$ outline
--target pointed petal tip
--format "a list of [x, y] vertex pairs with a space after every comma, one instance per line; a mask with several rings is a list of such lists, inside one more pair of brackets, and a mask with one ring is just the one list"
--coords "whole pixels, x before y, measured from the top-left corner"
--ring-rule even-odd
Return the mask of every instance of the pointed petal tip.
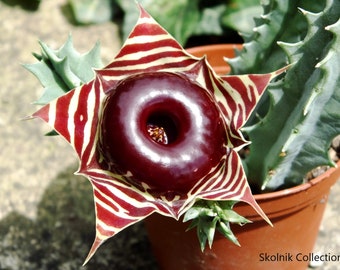
[[253, 204], [252, 206], [256, 211], [268, 224], [269, 225], [272, 227], [274, 227], [272, 223], [265, 213], [263, 211], [257, 204], [256, 208]]
[[103, 243], [106, 240], [100, 240], [97, 236], [86, 258], [83, 264], [84, 267], [90, 260], [94, 255], [95, 253], [98, 249]]
[[270, 77], [273, 78], [285, 72], [295, 64], [296, 63], [293, 63], [289, 64], [271, 73], [272, 76]]
[[[269, 218], [267, 216], [262, 209], [258, 204], [253, 196], [250, 191], [250, 189], [249, 188], [249, 192], [245, 197], [243, 201], [250, 205], [272, 228], [273, 226], [273, 225]], [[251, 196], [248, 196], [249, 195]]]
[[259, 206], [255, 200], [254, 199], [254, 203], [251, 204], [251, 205], [260, 216], [272, 227], [273, 227], [273, 225], [269, 218], [267, 216], [263, 211], [260, 206]]
[[45, 105], [45, 106], [41, 108], [30, 116], [32, 118], [39, 118], [45, 121], [46, 122], [48, 122], [49, 116], [49, 104]]
[[135, 1], [139, 9], [140, 13], [140, 17], [150, 17], [150, 14], [145, 10], [140, 2], [136, 1]]

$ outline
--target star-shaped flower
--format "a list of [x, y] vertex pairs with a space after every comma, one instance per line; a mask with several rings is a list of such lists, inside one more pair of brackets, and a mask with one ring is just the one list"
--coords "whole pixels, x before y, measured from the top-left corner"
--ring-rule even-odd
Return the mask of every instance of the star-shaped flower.
[[124, 45], [111, 63], [103, 69], [97, 70], [93, 80], [69, 92], [46, 105], [32, 115], [43, 119], [71, 144], [80, 159], [78, 174], [88, 177], [93, 187], [96, 212], [96, 238], [86, 261], [90, 259], [102, 243], [128, 226], [141, 220], [155, 212], [177, 219], [183, 214], [199, 199], [210, 200], [232, 200], [247, 202], [266, 220], [270, 222], [252, 196], [237, 151], [247, 144], [240, 131], [271, 79], [281, 73], [284, 69], [272, 73], [260, 75], [218, 76], [204, 58], [196, 58], [186, 52], [144, 9], [140, 7], [140, 17]]

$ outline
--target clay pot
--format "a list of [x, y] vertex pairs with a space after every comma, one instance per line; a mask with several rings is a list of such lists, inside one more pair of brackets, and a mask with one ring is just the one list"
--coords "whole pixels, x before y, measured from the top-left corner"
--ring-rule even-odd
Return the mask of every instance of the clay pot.
[[[308, 265], [318, 233], [330, 190], [340, 176], [340, 160], [337, 168], [332, 168], [320, 176], [307, 183], [285, 190], [264, 194], [255, 195], [256, 200], [272, 222], [274, 226], [272, 227], [262, 220], [249, 205], [240, 202], [234, 207], [235, 211], [254, 222], [243, 226], [236, 225], [231, 227], [242, 247], [235, 245], [218, 233], [216, 234], [212, 249], [207, 248], [202, 254], [195, 229], [185, 232], [189, 224], [155, 214], [146, 219], [145, 222], [151, 244], [156, 258], [162, 270], [171, 270], [175, 269], [188, 270], [244, 270], [249, 269], [254, 270], [273, 269], [277, 270], [284, 269], [305, 270]], [[215, 69], [217, 63], [217, 73], [225, 73], [229, 70], [218, 68], [226, 62], [212, 55], [213, 49], [202, 51], [206, 47], [199, 47], [188, 51], [197, 56], [207, 54], [208, 60]], [[223, 56], [232, 57], [234, 52], [227, 53], [230, 48], [240, 48], [235, 45], [228, 45], [229, 49], [216, 44], [213, 48], [218, 48], [219, 58]]]
[[224, 59], [224, 57], [228, 58], [232, 58], [235, 57], [235, 49], [241, 49], [243, 45], [239, 44], [214, 44], [216, 45], [212, 45], [200, 46], [187, 49], [186, 50], [191, 54], [198, 57], [206, 56], [208, 61], [213, 68], [217, 74], [225, 74], [229, 73], [230, 69], [230, 67], [229, 67]]
[[145, 222], [152, 248], [162, 270], [171, 270], [175, 269], [188, 270], [243, 270], [247, 269], [256, 270], [270, 269], [305, 270], [310, 260], [331, 187], [340, 178], [340, 162], [338, 162], [338, 169], [333, 168], [309, 182], [289, 189], [265, 194], [255, 195], [256, 200], [272, 222], [274, 226], [270, 226], [259, 217], [249, 205], [240, 203], [234, 207], [235, 211], [254, 222], [241, 227], [237, 225], [231, 227], [242, 247], [235, 245], [218, 233], [216, 234], [212, 249], [207, 248], [202, 254], [195, 229], [185, 232], [189, 224], [156, 214], [148, 218]]

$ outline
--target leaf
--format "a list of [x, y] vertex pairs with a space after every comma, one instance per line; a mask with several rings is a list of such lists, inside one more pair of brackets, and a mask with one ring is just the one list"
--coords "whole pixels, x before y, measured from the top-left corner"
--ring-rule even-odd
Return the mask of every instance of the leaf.
[[[210, 220], [206, 223], [208, 224], [204, 224], [205, 233], [207, 236], [208, 244], [211, 249], [213, 243], [215, 234], [216, 226], [217, 222], [219, 221], [219, 217], [217, 215], [211, 222]], [[201, 248], [202, 252], [204, 250], [204, 246], [202, 250], [202, 245]]]
[[37, 77], [41, 83], [44, 88], [44, 91], [39, 100], [35, 101], [35, 104], [39, 104], [43, 105], [48, 103], [53, 100], [62, 95], [68, 90], [68, 88], [64, 81], [50, 68], [46, 61], [42, 61], [34, 64], [24, 64], [23, 66]]
[[183, 222], [190, 220], [192, 221], [187, 230], [189, 230], [195, 227], [197, 228], [197, 234], [200, 244], [201, 250], [204, 251], [207, 241], [210, 248], [212, 247], [216, 229], [222, 233], [226, 237], [230, 240], [237, 245], [240, 245], [230, 228], [230, 223], [235, 223], [241, 225], [251, 222], [234, 211], [232, 210], [233, 206], [238, 202], [236, 201], [210, 201], [200, 200], [192, 207], [186, 212], [184, 217]]
[[211, 217], [215, 217], [216, 215], [215, 211], [212, 209], [206, 204], [202, 201], [199, 203], [197, 203], [189, 209], [188, 210], [185, 214], [183, 220], [183, 222], [186, 222], [190, 220], [195, 219], [201, 216]]
[[43, 105], [48, 103], [72, 89], [93, 79], [94, 75], [93, 68], [99, 68], [103, 66], [100, 56], [100, 46], [98, 42], [88, 53], [82, 54], [79, 53], [74, 49], [71, 35], [65, 43], [59, 50], [52, 50], [47, 45], [40, 41], [41, 50], [41, 54], [32, 54], [40, 61], [37, 63], [24, 65], [24, 67], [34, 74], [39, 80], [44, 88], [42, 96], [34, 103]]
[[230, 228], [229, 223], [227, 222], [219, 222], [217, 229], [221, 233], [228, 239], [236, 245], [240, 246], [240, 244]]
[[[275, 169], [276, 173], [267, 177], [267, 183], [266, 188], [271, 189], [278, 185], [282, 184], [290, 186], [300, 184], [302, 181], [301, 176], [314, 168], [322, 165], [335, 166], [328, 154], [328, 150], [330, 146], [332, 139], [340, 133], [340, 72], [340, 60], [334, 55], [339, 55], [340, 51], [340, 19], [335, 24], [326, 28], [334, 33], [333, 41], [327, 54], [317, 65], [315, 70], [304, 86], [307, 89], [311, 89], [309, 96], [305, 101], [301, 114], [305, 117], [294, 126], [285, 143], [282, 150], [286, 154], [282, 161]], [[285, 175], [283, 179], [280, 174]]]
[[[263, 6], [264, 11], [261, 17], [256, 20], [256, 24], [251, 34], [245, 34], [246, 38], [243, 48], [236, 58], [227, 60], [231, 67], [231, 74], [237, 74], [264, 73], [280, 68], [286, 64], [286, 57], [283, 51], [277, 44], [277, 39], [280, 34], [283, 23], [287, 21], [287, 18], [292, 9], [296, 9], [296, 4], [292, 3], [292, 1], [280, 0], [275, 2], [270, 0], [268, 4]], [[271, 10], [272, 6], [276, 7]]]
[[[188, 38], [195, 30], [200, 18], [200, 14], [198, 8], [198, 0], [183, 0], [175, 1], [161, 0], [157, 1], [141, 0], [138, 2], [155, 18], [157, 22], [165, 28], [182, 46]], [[122, 29], [123, 35], [123, 41], [127, 38], [138, 17], [138, 9], [137, 9], [134, 1], [128, 1], [118, 0], [119, 4], [124, 11], [125, 15]]]
[[222, 35], [223, 33], [223, 29], [221, 23], [221, 18], [227, 7], [225, 4], [222, 4], [210, 7], [205, 7], [201, 12], [200, 19], [197, 23], [193, 33], [191, 34], [196, 35]]
[[269, 91], [270, 97], [270, 107], [266, 116], [256, 124], [245, 129], [252, 143], [250, 147], [250, 154], [245, 161], [249, 177], [248, 178], [252, 185], [267, 191], [276, 190], [301, 184], [306, 173], [316, 167], [324, 165], [333, 165], [328, 156], [328, 149], [333, 138], [340, 133], [340, 112], [339, 108], [340, 100], [339, 94], [340, 82], [339, 57], [333, 57], [339, 54], [339, 1], [329, 1], [323, 12], [313, 13], [301, 10], [309, 28], [304, 40], [294, 43], [279, 43], [288, 57], [295, 65], [288, 71], [283, 84], [278, 84]]
[[183, 222], [186, 222], [190, 220], [198, 218], [200, 214], [201, 213], [200, 208], [196, 207], [198, 206], [194, 206], [189, 209], [188, 209], [183, 218]]
[[260, 6], [260, 1], [256, 0], [252, 0], [240, 1], [235, 0], [230, 2], [222, 18], [221, 22], [223, 26], [230, 27], [238, 32], [242, 32], [244, 34], [250, 34], [255, 26], [255, 18], [260, 16], [263, 10], [261, 4]]
[[48, 132], [44, 135], [47, 136], [58, 136], [59, 134], [54, 130]]
[[223, 211], [223, 215], [221, 215], [221, 218], [226, 221], [233, 223], [236, 223], [240, 225], [248, 223], [252, 222], [251, 221], [238, 214], [238, 213], [232, 210], [227, 209]]
[[111, 0], [69, 0], [69, 3], [72, 9], [75, 19], [78, 23], [85, 24], [98, 23], [102, 23], [110, 20], [112, 16]]

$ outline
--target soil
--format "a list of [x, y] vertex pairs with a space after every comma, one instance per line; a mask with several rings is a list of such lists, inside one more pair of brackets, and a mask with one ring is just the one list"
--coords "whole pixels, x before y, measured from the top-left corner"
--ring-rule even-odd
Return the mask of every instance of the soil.
[[[335, 163], [339, 161], [340, 157], [340, 135], [333, 139], [331, 146], [329, 150], [329, 155], [330, 157]], [[323, 173], [328, 169], [329, 169], [329, 166], [321, 166], [314, 169], [307, 173], [304, 179], [304, 182], [307, 182], [312, 179], [315, 178]]]

